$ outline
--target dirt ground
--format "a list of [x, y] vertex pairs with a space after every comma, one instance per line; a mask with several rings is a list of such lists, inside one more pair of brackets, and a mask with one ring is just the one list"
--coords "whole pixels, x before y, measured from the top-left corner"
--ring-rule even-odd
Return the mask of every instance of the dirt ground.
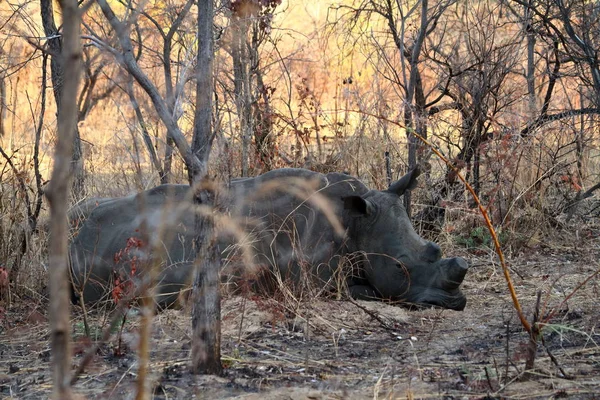
[[[167, 311], [154, 318], [151, 366], [151, 382], [155, 399], [226, 398], [253, 399], [397, 399], [463, 399], [600, 398], [600, 277], [596, 276], [564, 302], [576, 287], [600, 268], [600, 247], [596, 239], [581, 249], [542, 246], [510, 260], [515, 286], [528, 319], [533, 315], [538, 290], [542, 291], [542, 317], [554, 307], [561, 306], [542, 331], [544, 341], [538, 347], [534, 371], [524, 374], [528, 338], [516, 318], [503, 276], [493, 253], [465, 254], [473, 264], [462, 288], [468, 297], [468, 307], [462, 312], [434, 309], [411, 310], [383, 303], [339, 301], [332, 299], [308, 299], [295, 303], [257, 297], [230, 297], [223, 300], [222, 353], [225, 370], [221, 377], [193, 376], [188, 373], [190, 341], [189, 311]], [[47, 398], [51, 392], [49, 334], [44, 300], [38, 300], [36, 306], [23, 306], [23, 299], [16, 299], [14, 307], [0, 310], [0, 398], [38, 399]], [[136, 349], [138, 318], [133, 312], [124, 326], [120, 356], [115, 355], [118, 342], [116, 334], [100, 349], [73, 389], [85, 398], [125, 399], [134, 397], [137, 370]], [[74, 368], [92, 344], [83, 337], [81, 310], [73, 308]], [[95, 311], [91, 330], [97, 333], [108, 315]]]

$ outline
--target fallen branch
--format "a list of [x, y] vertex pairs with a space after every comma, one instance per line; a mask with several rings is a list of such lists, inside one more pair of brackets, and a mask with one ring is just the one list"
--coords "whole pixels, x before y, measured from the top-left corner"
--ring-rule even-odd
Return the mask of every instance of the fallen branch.
[[542, 334], [541, 339], [542, 344], [548, 355], [551, 360], [559, 370], [561, 373], [563, 378], [567, 380], [573, 380], [576, 378], [566, 373], [555, 357], [551, 352], [549, 348], [546, 344], [543, 336]]

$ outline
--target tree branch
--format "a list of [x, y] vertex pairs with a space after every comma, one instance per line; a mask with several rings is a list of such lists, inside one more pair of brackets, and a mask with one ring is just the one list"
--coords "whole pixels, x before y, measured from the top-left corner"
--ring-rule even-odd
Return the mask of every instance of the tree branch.
[[585, 108], [581, 109], [569, 110], [564, 111], [553, 114], [549, 114], [541, 115], [521, 130], [520, 135], [522, 137], [526, 137], [539, 128], [547, 123], [575, 116], [583, 115], [600, 114], [600, 108]]
[[122, 52], [117, 59], [122, 65], [133, 77], [149, 96], [159, 117], [165, 125], [168, 131], [172, 137], [189, 170], [193, 173], [198, 173], [199, 176], [204, 176], [206, 167], [193, 153], [191, 148], [170, 112], [166, 103], [160, 95], [158, 89], [141, 69], [138, 64], [134, 56], [132, 43], [128, 33], [127, 27], [119, 20], [106, 0], [98, 0], [97, 2], [109, 23], [113, 28], [117, 36]]

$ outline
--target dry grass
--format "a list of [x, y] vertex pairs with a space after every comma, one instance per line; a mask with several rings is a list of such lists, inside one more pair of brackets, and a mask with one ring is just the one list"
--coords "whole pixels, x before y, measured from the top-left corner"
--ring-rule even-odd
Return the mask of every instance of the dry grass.
[[[410, 311], [379, 303], [361, 303], [370, 313], [349, 302], [321, 298], [319, 293], [306, 286], [298, 293], [284, 288], [273, 298], [231, 296], [223, 302], [223, 361], [228, 367], [224, 378], [196, 378], [188, 376], [189, 310], [163, 312], [154, 318], [150, 369], [156, 398], [184, 398], [209, 390], [215, 397], [278, 398], [286, 392], [293, 398], [306, 398], [318, 394], [324, 398], [438, 398], [446, 395], [458, 397], [505, 396], [512, 398], [542, 398], [572, 394], [591, 399], [600, 388], [598, 362], [597, 277], [578, 291], [544, 330], [545, 343], [562, 368], [575, 379], [564, 379], [544, 348], [539, 347], [534, 378], [520, 381], [526, 338], [513, 314], [489, 239], [479, 233], [482, 218], [472, 210], [469, 200], [460, 190], [444, 201], [447, 208], [443, 221], [437, 221], [437, 230], [421, 233], [441, 244], [446, 255], [462, 255], [473, 264], [464, 284], [469, 303], [464, 313], [434, 310]], [[598, 211], [594, 198], [588, 200], [574, 220], [567, 224], [560, 212], [565, 193], [557, 170], [538, 190], [530, 178], [522, 177], [499, 186], [489, 181], [481, 189], [499, 196], [511, 187], [516, 188], [504, 202], [505, 217], [496, 219], [525, 312], [531, 317], [537, 290], [542, 290], [547, 310], [559, 303], [598, 267], [600, 227], [595, 219], [581, 219]], [[45, 321], [45, 232], [32, 235], [12, 306], [0, 310], [0, 353], [0, 392], [4, 396], [42, 398], [49, 394], [47, 331]], [[131, 316], [124, 327], [123, 341], [129, 348], [121, 358], [113, 356], [117, 338], [104, 345], [75, 388], [90, 397], [124, 397], [134, 389], [138, 316]], [[365, 137], [339, 144], [345, 156], [338, 160], [335, 168], [359, 175], [372, 187], [386, 188], [383, 158], [374, 157], [363, 163], [356, 159], [357, 148], [366, 153], [383, 154], [382, 144], [374, 138]], [[113, 165], [116, 170], [89, 174], [88, 195], [115, 196], [133, 192], [155, 183], [152, 173], [136, 178], [134, 170]], [[15, 231], [23, 223], [23, 203], [9, 181], [2, 184], [1, 253], [10, 266]], [[428, 202], [430, 193], [441, 184], [443, 168], [434, 161], [434, 167], [416, 194], [417, 213]], [[89, 342], [82, 338], [82, 317], [76, 307], [73, 334], [76, 349], [89, 348]], [[108, 322], [110, 310], [92, 312], [92, 332], [99, 332]], [[227, 177], [226, 170], [215, 170], [220, 177]]]
[[[298, 303], [294, 309], [272, 298], [230, 296], [223, 301], [223, 361], [227, 368], [222, 378], [194, 377], [187, 373], [191, 329], [187, 310], [170, 310], [156, 316], [153, 323], [151, 360], [149, 367], [155, 398], [188, 398], [208, 393], [215, 398], [255, 398], [276, 399], [284, 395], [294, 398], [440, 398], [446, 396], [473, 398], [484, 396], [524, 399], [574, 395], [578, 398], [592, 398], [600, 389], [599, 344], [596, 297], [597, 282], [586, 286], [575, 295], [552, 323], [543, 330], [547, 351], [540, 346], [533, 378], [520, 381], [527, 338], [513, 315], [503, 280], [495, 267], [490, 263], [474, 268], [464, 286], [470, 300], [465, 312], [455, 312], [433, 309], [410, 311], [383, 303], [338, 301], [319, 299]], [[47, 328], [42, 314], [40, 321], [34, 318], [35, 310], [20, 308], [5, 314], [9, 322], [1, 339], [0, 388], [2, 395], [18, 398], [44, 398], [49, 394]], [[570, 263], [561, 252], [550, 252], [544, 255], [529, 255], [511, 263], [524, 279], [517, 279], [517, 286], [529, 315], [535, 302], [536, 289], [550, 294], [550, 302], [555, 305], [593, 270], [591, 254], [577, 253], [578, 260]], [[114, 357], [115, 337], [102, 347], [75, 387], [77, 392], [91, 398], [125, 398], [132, 392], [135, 382], [139, 316], [133, 313], [128, 320], [123, 338], [127, 350], [122, 357]], [[76, 311], [73, 321], [77, 364], [89, 342], [82, 337], [81, 318]], [[558, 270], [564, 277], [554, 287], [543, 277]], [[99, 329], [107, 321], [103, 313], [94, 313], [92, 327]], [[566, 380], [548, 355], [553, 356], [570, 378]]]
[[[514, 318], [490, 239], [481, 228], [483, 223], [462, 187], [453, 187], [443, 199], [434, 197], [446, 183], [446, 166], [424, 150], [421, 159], [427, 172], [414, 196], [414, 217], [430, 205], [445, 207], [445, 214], [431, 221], [416, 221], [422, 235], [441, 244], [446, 255], [462, 255], [473, 263], [464, 285], [470, 301], [464, 313], [433, 310], [407, 311], [379, 303], [363, 304], [373, 315], [352, 303], [324, 299], [307, 284], [295, 293], [282, 284], [276, 297], [227, 298], [223, 306], [225, 362], [229, 368], [224, 378], [193, 378], [185, 373], [189, 359], [189, 310], [165, 312], [154, 317], [152, 368], [157, 398], [185, 398], [196, 395], [259, 397], [404, 398], [475, 397], [547, 398], [569, 395], [592, 398], [599, 391], [598, 278], [592, 279], [568, 300], [543, 332], [548, 348], [562, 367], [576, 379], [565, 380], [544, 349], [539, 348], [536, 375], [528, 381], [519, 381], [526, 339]], [[545, 312], [560, 304], [582, 282], [599, 268], [600, 204], [596, 196], [586, 200], [570, 222], [565, 217], [565, 207], [580, 187], [584, 190], [600, 180], [600, 154], [596, 121], [562, 121], [547, 125], [526, 139], [515, 134], [526, 122], [520, 101], [516, 104], [494, 120], [491, 128], [501, 135], [481, 147], [481, 196], [497, 229], [527, 315], [532, 316], [537, 291], [541, 289]], [[16, 172], [0, 161], [0, 266], [11, 268], [16, 261], [22, 233], [28, 238], [11, 304], [0, 298], [0, 397], [44, 398], [50, 392], [46, 320], [46, 231], [27, 232], [24, 196], [17, 184], [15, 173], [25, 178], [32, 193], [33, 120], [38, 119], [40, 59], [36, 57], [6, 80], [9, 87], [7, 133], [0, 141], [16, 167]], [[302, 76], [316, 79], [305, 87], [315, 98], [313, 114], [320, 110], [321, 133], [329, 138], [317, 155], [310, 109], [301, 109], [296, 94], [278, 90], [276, 95], [292, 98], [288, 116], [281, 99], [273, 101], [274, 110], [286, 115], [273, 122], [280, 153], [273, 155], [274, 166], [309, 167], [323, 172], [346, 171], [362, 179], [371, 188], [387, 188], [384, 153], [390, 150], [393, 175], [406, 170], [405, 133], [377, 116], [382, 104], [395, 104], [389, 114], [402, 111], [391, 87], [373, 88], [375, 81], [381, 79], [359, 60], [356, 69], [345, 65], [316, 67], [314, 61], [292, 65]], [[159, 182], [141, 147], [134, 117], [124, 96], [116, 95], [100, 103], [80, 126], [84, 141], [87, 198], [125, 195], [155, 186]], [[115, 339], [103, 347], [77, 388], [79, 392], [94, 397], [126, 397], [133, 388], [136, 370], [135, 353], [138, 318], [132, 315], [125, 327], [125, 338], [131, 349], [120, 359], [111, 355]], [[213, 175], [224, 182], [238, 175], [241, 154], [236, 117], [219, 115], [219, 131], [211, 161]], [[455, 113], [442, 113], [428, 121], [430, 139], [451, 158], [458, 152], [460, 117]], [[35, 50], [20, 42], [19, 35], [37, 37], [40, 33], [10, 28], [3, 35], [7, 56], [2, 67], [25, 62]], [[54, 141], [55, 109], [50, 95], [41, 147], [42, 175], [48, 178]], [[164, 149], [164, 131], [148, 103], [142, 104], [160, 156]], [[352, 69], [364, 73], [346, 93], [334, 89]], [[81, 349], [90, 344], [81, 338], [82, 315], [74, 308], [73, 337]], [[296, 55], [337, 51], [330, 42], [322, 50], [310, 34], [309, 44]], [[109, 308], [92, 312], [96, 332], [108, 323]], [[177, 156], [173, 166], [173, 182], [186, 182], [187, 173]], [[222, 218], [221, 224], [242, 239], [237, 222]], [[576, 160], [576, 138], [585, 138], [582, 160]], [[313, 133], [300, 140], [290, 122]], [[254, 175], [264, 171], [255, 157], [250, 168]], [[38, 16], [37, 4], [31, 3], [22, 9]], [[564, 76], [564, 86], [579, 86], [578, 80]], [[8, 3], [0, 3], [2, 15], [11, 15]], [[343, 298], [343, 285], [338, 285], [338, 299]], [[558, 100], [571, 96], [567, 87]]]

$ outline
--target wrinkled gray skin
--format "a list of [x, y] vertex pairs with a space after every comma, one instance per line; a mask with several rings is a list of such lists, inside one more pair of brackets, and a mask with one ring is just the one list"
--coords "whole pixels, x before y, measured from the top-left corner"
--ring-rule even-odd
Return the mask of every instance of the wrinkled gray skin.
[[[340, 173], [323, 174], [301, 169], [279, 169], [257, 177], [232, 180], [229, 192], [221, 198], [233, 220], [243, 225], [246, 232], [251, 233], [254, 262], [278, 272], [293, 283], [298, 281], [300, 268], [308, 268], [317, 283], [329, 289], [337, 288], [336, 277], [343, 266], [348, 272], [348, 264], [352, 264], [352, 277], [345, 278], [350, 293], [354, 298], [402, 301], [413, 304], [435, 305], [456, 310], [463, 310], [467, 302], [459, 287], [469, 267], [463, 258], [441, 258], [440, 246], [420, 238], [414, 230], [403, 206], [401, 195], [416, 185], [417, 170], [411, 171], [384, 191], [370, 190], [356, 178]], [[133, 196], [111, 199], [93, 199], [72, 211], [71, 217], [86, 217], [70, 247], [75, 292], [82, 287], [85, 302], [95, 302], [106, 296], [114, 268], [126, 276], [130, 263], [125, 259], [115, 266], [114, 254], [125, 247], [129, 237], [140, 237], [141, 222], [146, 219], [149, 233], [157, 232], [159, 226], [171, 223], [163, 242], [166, 254], [158, 277], [157, 302], [163, 306], [173, 303], [180, 289], [189, 287], [194, 253], [192, 246], [194, 222], [188, 187], [184, 185], [163, 185]], [[226, 265], [235, 267], [235, 260], [240, 260], [240, 251], [233, 238], [222, 235], [219, 244]], [[323, 207], [334, 213], [346, 232], [341, 235], [336, 232], [323, 212]], [[135, 247], [129, 253], [143, 259], [143, 253]], [[144, 213], [139, 212], [140, 196], [144, 196]], [[321, 204], [324, 197], [329, 201], [326, 205]], [[177, 217], [175, 209], [182, 211]]]

